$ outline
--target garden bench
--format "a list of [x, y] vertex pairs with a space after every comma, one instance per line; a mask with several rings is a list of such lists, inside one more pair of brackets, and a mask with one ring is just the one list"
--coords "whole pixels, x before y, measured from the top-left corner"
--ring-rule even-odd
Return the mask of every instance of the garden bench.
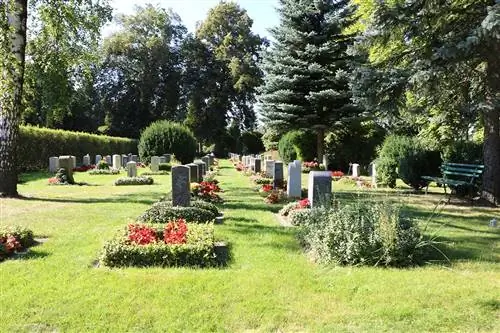
[[422, 176], [422, 179], [428, 181], [426, 189], [426, 193], [427, 195], [428, 187], [430, 182], [435, 182], [439, 184], [443, 184], [444, 190], [446, 195], [446, 186], [450, 187], [451, 190], [456, 192], [456, 189], [461, 187], [467, 189], [472, 196], [473, 190], [479, 186], [479, 181], [484, 169], [484, 165], [476, 164], [443, 163], [440, 168], [443, 176], [442, 177]]

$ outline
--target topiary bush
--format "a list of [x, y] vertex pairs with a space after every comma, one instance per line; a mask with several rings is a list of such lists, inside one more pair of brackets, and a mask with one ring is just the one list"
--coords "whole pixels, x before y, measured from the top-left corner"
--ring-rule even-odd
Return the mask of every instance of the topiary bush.
[[115, 186], [130, 185], [151, 185], [154, 183], [154, 179], [152, 177], [146, 176], [142, 176], [140, 177], [124, 177], [116, 179], [114, 183]]
[[292, 161], [297, 159], [298, 154], [294, 143], [299, 133], [298, 131], [289, 132], [282, 136], [278, 143], [278, 149], [280, 157], [283, 162], [288, 163]]
[[388, 135], [379, 151], [379, 156], [376, 162], [377, 182], [392, 188], [396, 187], [396, 180], [398, 176], [397, 170], [401, 159], [407, 152], [416, 149], [417, 144], [416, 139], [409, 137], [393, 135]]
[[138, 222], [151, 223], [165, 223], [168, 221], [181, 218], [186, 220], [186, 222], [195, 223], [204, 223], [213, 221], [218, 214], [213, 211], [193, 206], [200, 204], [195, 204], [190, 207], [172, 206], [172, 203], [167, 201], [162, 201], [154, 204], [140, 216], [138, 218]]
[[180, 124], [163, 120], [165, 121], [158, 121], [153, 123], [144, 130], [141, 135], [138, 146], [140, 158], [142, 162], [149, 163], [152, 156], [160, 156], [166, 152], [172, 152], [175, 156], [175, 158], [183, 164], [187, 164], [193, 161], [196, 151], [196, 140], [192, 132], [186, 127]]
[[404, 213], [399, 206], [387, 202], [373, 201], [361, 198], [349, 204], [336, 209], [314, 209], [304, 212], [297, 212], [297, 223], [300, 224], [299, 238], [302, 244], [315, 260], [324, 263], [333, 263], [343, 265], [364, 265], [406, 267], [424, 263], [425, 255], [423, 246], [424, 242], [417, 224], [409, 215]]
[[160, 163], [158, 166], [159, 171], [171, 171], [172, 166], [170, 165], [172, 164], [166, 163]]
[[297, 130], [286, 133], [280, 140], [278, 144], [278, 149], [282, 160], [287, 163], [297, 159], [304, 161], [308, 161], [314, 159], [316, 155], [316, 137], [314, 133], [310, 131], [306, 130]]

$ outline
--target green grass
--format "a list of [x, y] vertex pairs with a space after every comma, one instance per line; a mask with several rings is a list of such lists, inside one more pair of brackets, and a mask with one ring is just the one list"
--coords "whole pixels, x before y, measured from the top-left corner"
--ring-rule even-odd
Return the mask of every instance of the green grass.
[[[181, 268], [119, 269], [93, 268], [94, 263], [104, 242], [125, 224], [133, 220], [151, 204], [170, 191], [170, 176], [154, 176], [155, 185], [115, 187], [112, 182], [120, 176], [92, 176], [76, 174], [76, 181], [88, 181], [92, 186], [46, 186], [48, 174], [40, 173], [24, 175], [19, 190], [26, 199], [0, 199], [0, 224], [23, 224], [33, 229], [36, 235], [49, 238], [44, 244], [34, 247], [28, 257], [0, 262], [0, 310], [2, 331], [31, 332], [59, 331], [64, 332], [107, 331], [114, 332], [187, 331], [366, 332], [394, 331], [485, 332], [500, 331], [499, 249], [500, 231], [487, 226], [489, 219], [500, 216], [500, 209], [473, 208], [463, 205], [449, 205], [431, 224], [428, 232], [437, 231], [441, 238], [449, 242], [446, 250], [452, 263], [438, 263], [415, 269], [389, 269], [365, 267], [326, 267], [311, 263], [303, 253], [295, 238], [295, 229], [280, 227], [273, 214], [281, 208], [264, 204], [261, 197], [253, 191], [249, 179], [236, 172], [227, 161], [223, 161], [220, 179], [226, 202], [222, 209], [225, 213], [225, 225], [216, 225], [216, 237], [231, 242], [233, 260], [227, 268], [198, 270]], [[417, 217], [425, 219], [442, 196], [438, 194], [424, 195], [406, 194], [403, 189], [388, 191], [380, 189], [374, 194], [405, 202]], [[355, 188], [338, 189], [333, 183], [338, 200], [348, 200], [359, 193]]]

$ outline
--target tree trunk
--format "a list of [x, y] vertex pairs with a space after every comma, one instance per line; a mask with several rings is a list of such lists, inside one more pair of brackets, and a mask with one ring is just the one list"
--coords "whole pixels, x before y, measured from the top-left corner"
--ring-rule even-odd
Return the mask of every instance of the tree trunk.
[[24, 76], [24, 69], [26, 38], [27, 0], [9, 0], [0, 2], [0, 49], [1, 53], [0, 72], [0, 182], [0, 196], [17, 196], [17, 169], [16, 152], [19, 133], [19, 125], [21, 113], [21, 101]]
[[[316, 129], [317, 135], [317, 158], [319, 163], [322, 163], [323, 159], [324, 151], [324, 141], [325, 129], [323, 128], [318, 128]], [[325, 168], [327, 167], [326, 165]]]

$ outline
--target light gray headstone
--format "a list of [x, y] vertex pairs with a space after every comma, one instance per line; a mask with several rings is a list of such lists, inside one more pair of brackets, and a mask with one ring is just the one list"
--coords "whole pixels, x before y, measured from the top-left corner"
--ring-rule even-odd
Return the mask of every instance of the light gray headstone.
[[159, 170], [160, 157], [156, 156], [152, 156], [151, 159], [150, 168], [152, 172], [158, 172]]
[[301, 198], [301, 163], [299, 160], [295, 160], [295, 161], [289, 164], [288, 167], [287, 191], [288, 197], [295, 198]]
[[261, 171], [261, 159], [254, 159], [253, 171], [256, 173], [260, 173]]
[[213, 154], [209, 154], [208, 156], [209, 160], [209, 164], [211, 167], [214, 163], [214, 156]]
[[274, 163], [273, 174], [273, 184], [275, 188], [279, 188], [283, 186], [284, 181], [283, 162], [279, 161], [277, 161]]
[[171, 163], [171, 154], [166, 154], [162, 155], [164, 156], [166, 160], [165, 163]]
[[84, 156], [83, 155], [82, 161], [82, 165], [85, 166], [89, 166], [91, 164], [90, 161], [90, 155], [88, 154]]
[[70, 156], [72, 164], [72, 168], [76, 168], [76, 157], [74, 156]]
[[168, 163], [166, 161], [166, 157], [164, 156], [160, 156], [159, 159], [159, 163], [163, 163], [161, 164], [166, 163]]
[[102, 160], [102, 156], [100, 155], [96, 155], [95, 159], [95, 163], [96, 165]]
[[181, 165], [183, 166], [176, 166], [172, 167], [172, 202], [173, 206], [186, 206], [186, 207], [190, 205], [190, 200], [191, 196], [190, 191], [190, 167]]
[[131, 161], [126, 164], [127, 169], [127, 177], [137, 177], [137, 166], [136, 162], [132, 161]]
[[113, 158], [113, 168], [117, 169], [121, 169], [122, 165], [122, 159], [121, 155], [114, 154], [112, 158]]
[[359, 175], [359, 164], [355, 163], [353, 163], [352, 166], [352, 177], [358, 177]]
[[49, 172], [54, 173], [58, 171], [59, 167], [59, 157], [50, 157], [49, 160]]
[[308, 184], [308, 197], [311, 207], [326, 206], [330, 205], [332, 194], [332, 181], [331, 172], [327, 171], [312, 171], [309, 173]]
[[207, 156], [202, 157], [201, 159], [206, 165], [206, 171], [209, 171], [210, 169], [209, 157]]
[[74, 183], [73, 174], [73, 157], [75, 156], [59, 156], [59, 168], [64, 168], [67, 176], [68, 183], [72, 184]]
[[110, 166], [112, 166], [112, 157], [110, 155], [106, 155], [108, 156], [105, 156], [106, 163]]
[[199, 177], [198, 165], [194, 163], [190, 163], [185, 166], [188, 166], [190, 169], [190, 176], [191, 182], [200, 182]]
[[273, 178], [274, 174], [274, 167], [275, 161], [273, 160], [267, 160], [266, 163], [266, 176], [269, 178]]

